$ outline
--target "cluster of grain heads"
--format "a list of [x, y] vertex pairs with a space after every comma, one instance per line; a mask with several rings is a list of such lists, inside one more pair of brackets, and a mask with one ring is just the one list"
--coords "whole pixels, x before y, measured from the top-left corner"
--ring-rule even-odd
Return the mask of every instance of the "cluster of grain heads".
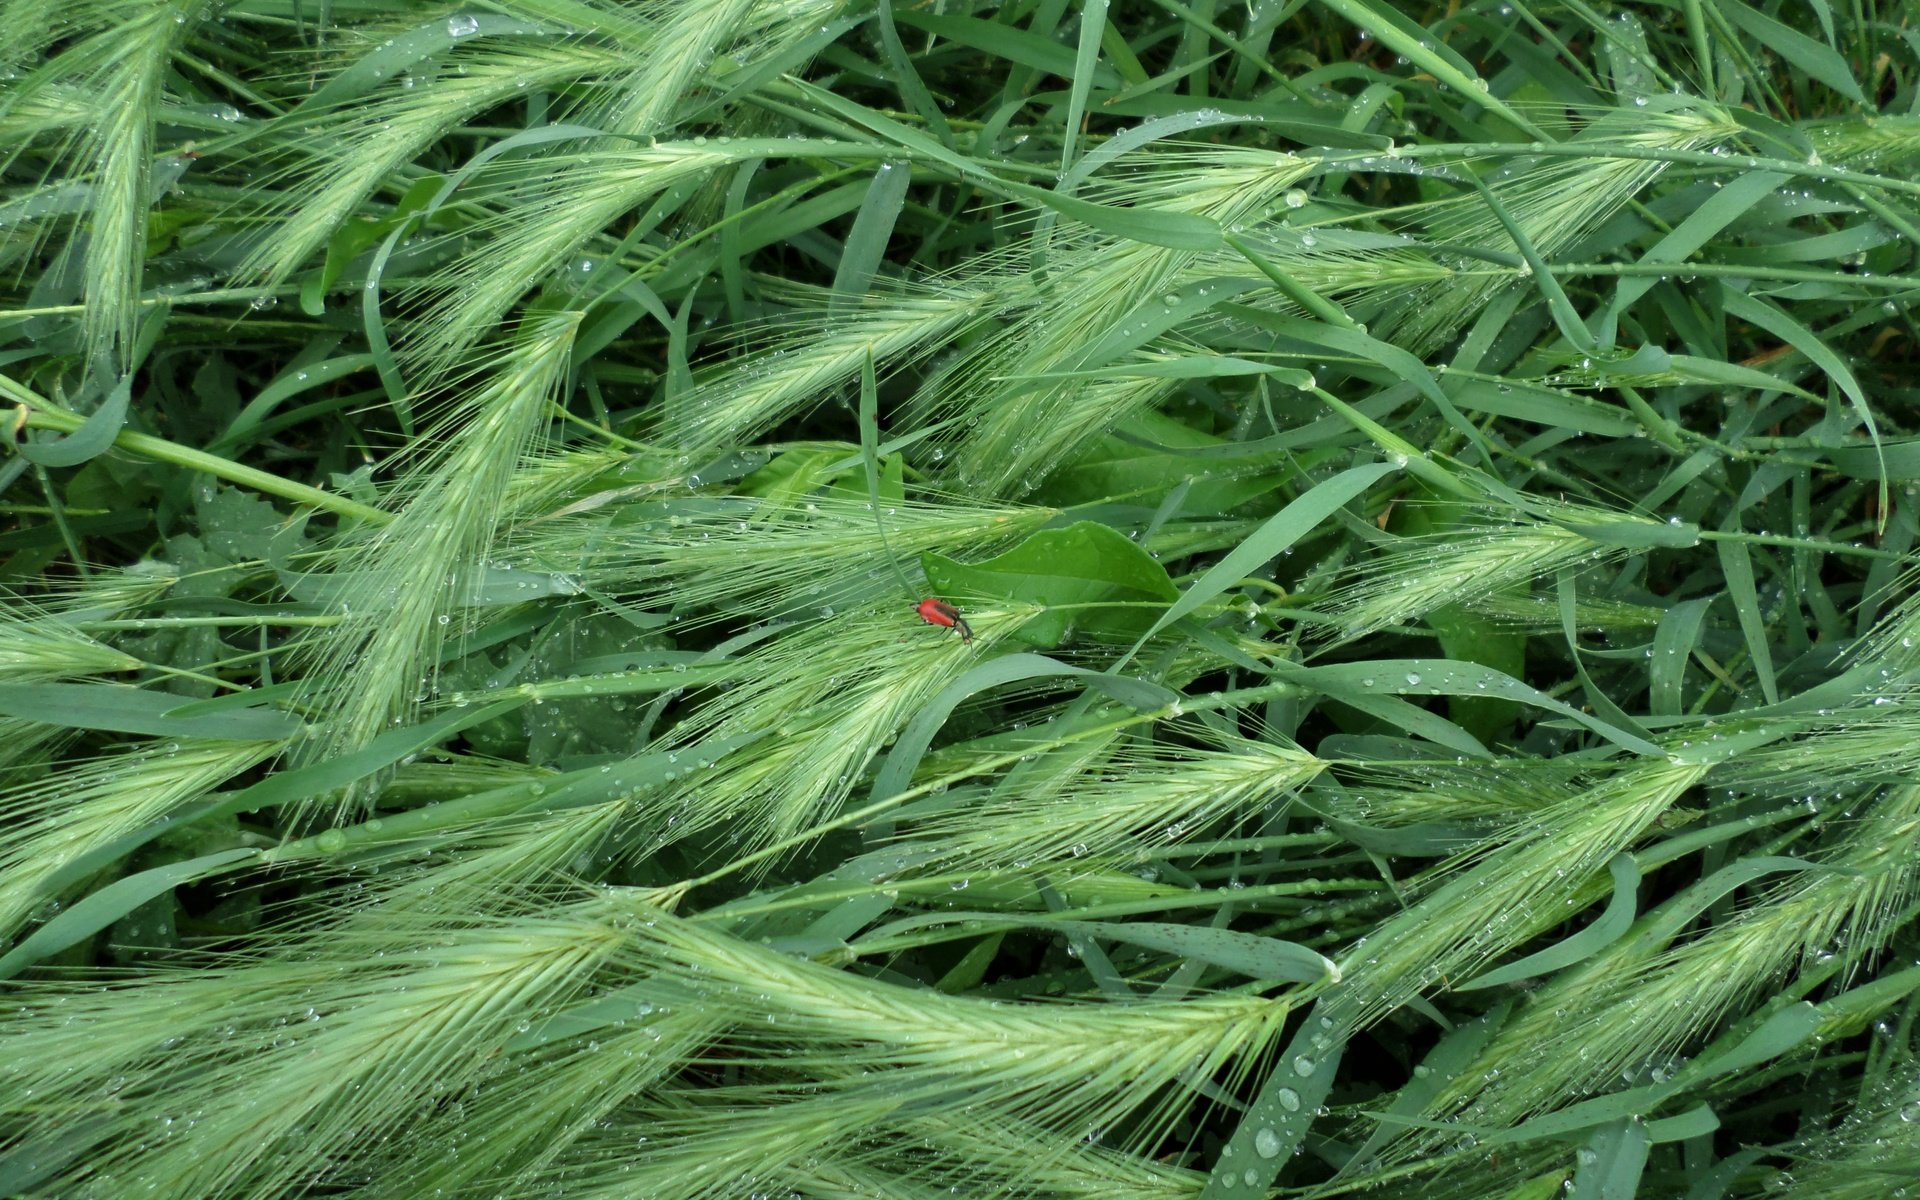
[[[941, 441], [962, 481], [986, 495], [1018, 495], [1030, 490], [1048, 470], [1126, 415], [1168, 395], [1174, 385], [1167, 378], [1108, 377], [1102, 369], [1166, 331], [1164, 317], [1178, 306], [1172, 293], [1203, 251], [1177, 249], [1083, 232], [1054, 240], [1048, 251], [1046, 284], [920, 389], [912, 407], [918, 421], [952, 423]], [[1231, 228], [1280, 207], [1287, 191], [1311, 168], [1306, 160], [1279, 153], [1209, 147], [1171, 155], [1138, 154], [1131, 173], [1094, 192], [1105, 201], [1209, 218]]]
[[1431, 988], [1466, 979], [1501, 954], [1565, 920], [1567, 902], [1605, 872], [1607, 864], [1707, 774], [1707, 765], [1649, 759], [1631, 762], [1599, 773], [1596, 781], [1553, 806], [1528, 815], [1484, 842], [1483, 848], [1406, 909], [1355, 944], [1340, 962], [1343, 981], [1322, 1003], [1322, 1012], [1342, 1031], [1363, 1027]]
[[[1729, 113], [1715, 106], [1677, 97], [1667, 108], [1626, 108], [1602, 111], [1575, 137], [1556, 148], [1558, 153], [1523, 158], [1489, 181], [1487, 187], [1535, 254], [1551, 257], [1597, 227], [1671, 168], [1655, 157], [1612, 155], [1607, 149], [1615, 144], [1637, 151], [1700, 151], [1738, 137], [1742, 130]], [[1526, 263], [1500, 272], [1470, 271], [1450, 280], [1411, 289], [1374, 331], [1420, 353], [1440, 346], [1502, 289], [1525, 283]], [[1405, 231], [1435, 245], [1462, 245], [1511, 254], [1520, 248], [1492, 205], [1480, 194], [1466, 193], [1438, 204], [1418, 207], [1407, 213]]]
[[501, 1070], [500, 1050], [531, 1023], [557, 1011], [598, 977], [632, 963], [628, 935], [605, 900], [486, 916], [409, 914], [392, 907], [232, 967], [150, 974], [136, 981], [84, 992], [62, 987], [27, 988], [0, 1036], [0, 1112], [24, 1142], [44, 1158], [42, 1186], [61, 1196], [249, 1197], [345, 1181], [341, 1167]]
[[1596, 564], [1625, 555], [1631, 536], [1663, 536], [1670, 527], [1640, 516], [1572, 505], [1552, 505], [1544, 511], [1545, 520], [1478, 522], [1389, 544], [1388, 551], [1342, 570], [1323, 606], [1336, 617], [1338, 634], [1349, 640], [1421, 618], [1439, 608], [1501, 593], [1564, 569]]
[[697, 707], [665, 735], [665, 744], [689, 755], [707, 740], [762, 739], [682, 781], [687, 817], [678, 835], [721, 825], [744, 843], [770, 842], [800, 834], [838, 812], [877, 755], [936, 695], [978, 663], [978, 655], [1009, 636], [1033, 611], [970, 610], [971, 644], [918, 623], [904, 602], [886, 599], [787, 630], [751, 655], [751, 667], [724, 695], [726, 701]]
[[879, 507], [841, 487], [798, 497], [684, 497], [608, 505], [520, 529], [513, 543], [516, 556], [557, 571], [576, 573], [591, 586], [647, 606], [669, 607], [704, 620], [775, 620], [833, 616], [836, 611], [865, 606], [883, 595], [900, 596], [894, 561], [917, 563], [920, 553], [963, 547], [969, 556], [989, 556], [1031, 533], [1056, 515], [1055, 510], [1026, 506], [979, 504], [956, 499], [882, 501]]
[[[564, 1171], [582, 1196], [645, 1178], [649, 1196], [702, 1196], [743, 1183], [849, 1170], [911, 1143], [930, 1171], [977, 1179], [992, 1173], [997, 1146], [1095, 1129], [1126, 1128], [1132, 1150], [1156, 1143], [1202, 1093], [1235, 1086], [1268, 1053], [1290, 1010], [1285, 999], [1233, 994], [1176, 1001], [1019, 1005], [947, 996], [822, 966], [660, 910], [648, 893], [616, 889], [560, 904], [495, 897], [483, 912], [425, 914], [391, 901], [367, 905], [326, 930], [257, 959], [189, 973], [166, 972], [96, 992], [31, 986], [17, 995], [0, 1042], [0, 1109], [25, 1140], [12, 1165], [63, 1196], [247, 1197], [358, 1180], [380, 1196]], [[1131, 1177], [1166, 1187], [1155, 1171], [1091, 1146], [1039, 1169], [1062, 1180]], [[611, 1134], [649, 1151], [613, 1161]]]
[[[1905, 786], [1876, 801], [1842, 846], [1817, 860], [1783, 859], [1734, 865], [1652, 912], [1636, 933], [1542, 987], [1434, 1101], [1429, 1114], [1475, 1127], [1504, 1128], [1579, 1096], [1603, 1091], [1623, 1079], [1638, 1084], [1666, 1082], [1729, 1018], [1796, 969], [1838, 954], [1857, 969], [1886, 947], [1920, 891], [1920, 789]], [[1726, 921], [1695, 937], [1681, 934], [1706, 906], [1745, 881], [1765, 879], [1774, 875]]]
[[62, 881], [72, 886], [71, 869], [95, 859], [123, 838], [175, 812], [284, 750], [285, 743], [273, 741], [219, 741], [200, 738], [142, 742], [65, 766], [57, 773], [27, 782], [0, 793], [0, 939], [15, 934], [38, 908], [57, 898]]
[[939, 869], [960, 871], [1059, 866], [1083, 870], [1135, 862], [1202, 834], [1217, 833], [1228, 820], [1257, 816], [1270, 805], [1281, 803], [1317, 778], [1328, 764], [1290, 744], [1214, 737], [1207, 739], [1218, 744], [1205, 749], [1161, 744], [1119, 748], [1089, 769], [1063, 781], [1048, 780], [1045, 821], [1034, 820], [1039, 800], [1027, 787], [1000, 788], [914, 821], [909, 837], [923, 844]]
[[[24, 104], [58, 105], [60, 96], [85, 95], [92, 117], [60, 149], [66, 165], [54, 174], [88, 180], [85, 233], [71, 238], [65, 252], [81, 262], [87, 284], [82, 339], [88, 361], [125, 368], [131, 361], [148, 245], [147, 215], [155, 200], [156, 114], [161, 110], [175, 58], [213, 6], [205, 0], [117, 1], [68, 7], [63, 14], [71, 21], [63, 46], [20, 79], [10, 81], [0, 109], [12, 115]], [[52, 14], [10, 13], [6, 23], [17, 37], [61, 27]]]
[[330, 710], [327, 745], [336, 752], [356, 748], [417, 712], [429, 689], [427, 682], [475, 574], [487, 565], [510, 483], [550, 421], [550, 404], [565, 375], [580, 314], [567, 312], [532, 316], [476, 386], [449, 411], [429, 444], [395, 488], [397, 517], [339, 552], [334, 578], [347, 621], [328, 642], [307, 686]]
[[875, 291], [844, 310], [830, 312], [827, 296], [813, 296], [814, 312], [751, 331], [755, 348], [704, 378], [674, 405], [662, 433], [670, 441], [694, 449], [714, 449], [750, 440], [787, 419], [806, 413], [855, 380], [869, 361], [892, 370], [934, 353], [1029, 290], [1022, 280], [985, 278], [935, 282], [918, 291]]

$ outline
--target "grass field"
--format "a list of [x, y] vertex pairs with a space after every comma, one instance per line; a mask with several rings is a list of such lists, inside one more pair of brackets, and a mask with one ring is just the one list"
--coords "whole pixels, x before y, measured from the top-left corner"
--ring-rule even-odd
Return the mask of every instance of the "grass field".
[[552, 0], [0, 0], [0, 587], [0, 1198], [1199, 1200], [1341, 1196], [1505, 1200], [1920, 1196], [1920, 326], [1920, 6], [1903, 0]]

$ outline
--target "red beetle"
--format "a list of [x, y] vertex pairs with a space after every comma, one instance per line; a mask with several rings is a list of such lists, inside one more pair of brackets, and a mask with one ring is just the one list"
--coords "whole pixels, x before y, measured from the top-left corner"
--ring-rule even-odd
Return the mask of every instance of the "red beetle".
[[954, 606], [940, 599], [930, 597], [922, 599], [914, 608], [920, 618], [930, 624], [957, 630], [965, 643], [970, 643], [973, 635], [970, 627]]

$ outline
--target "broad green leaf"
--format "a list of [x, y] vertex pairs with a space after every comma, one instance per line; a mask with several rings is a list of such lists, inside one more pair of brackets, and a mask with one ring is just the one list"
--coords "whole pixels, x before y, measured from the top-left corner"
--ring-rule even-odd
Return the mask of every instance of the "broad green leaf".
[[1650, 1146], [1645, 1124], [1636, 1118], [1624, 1118], [1595, 1131], [1577, 1157], [1572, 1196], [1577, 1200], [1633, 1200], [1638, 1195], [1641, 1176], [1645, 1168]]
[[936, 593], [949, 598], [968, 596], [1048, 606], [1046, 610], [1023, 625], [1016, 636], [1031, 644], [1047, 648], [1057, 646], [1072, 631], [1099, 641], [1131, 641], [1153, 625], [1156, 610], [1179, 597], [1164, 567], [1128, 538], [1106, 525], [1083, 520], [1065, 528], [1039, 531], [1011, 550], [985, 562], [964, 564], [932, 552], [923, 555], [923, 568]]

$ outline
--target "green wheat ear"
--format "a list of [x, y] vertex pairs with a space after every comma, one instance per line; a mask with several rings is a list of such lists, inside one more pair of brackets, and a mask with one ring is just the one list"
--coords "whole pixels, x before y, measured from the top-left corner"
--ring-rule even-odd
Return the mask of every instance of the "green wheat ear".
[[1186, 1200], [1890, 1195], [1920, 1162], [1915, 916], [1920, 912], [1920, 598], [1915, 597], [1920, 74], [1902, 6], [1752, 0], [966, 4], [909, 0], [0, 1], [0, 992], [0, 1195], [50, 1200], [497, 1197], [501, 1200]]

